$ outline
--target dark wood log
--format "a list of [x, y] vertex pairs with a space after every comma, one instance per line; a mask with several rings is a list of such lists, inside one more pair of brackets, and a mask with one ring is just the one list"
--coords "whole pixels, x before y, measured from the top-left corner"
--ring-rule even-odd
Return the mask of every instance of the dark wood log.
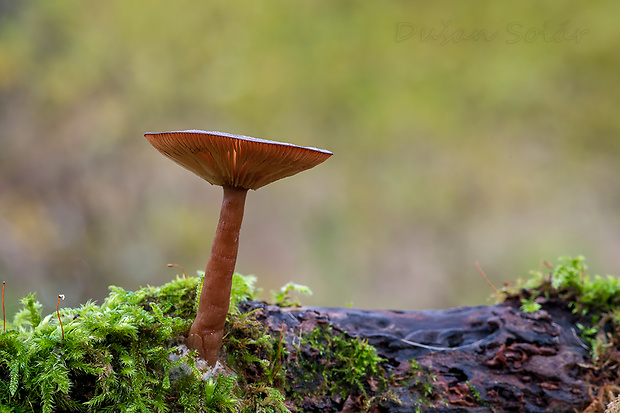
[[[281, 337], [289, 352], [301, 351], [290, 344], [298, 337], [307, 334], [315, 328], [331, 324], [335, 332], [346, 332], [349, 336], [366, 339], [386, 361], [384, 365], [387, 374], [401, 379], [410, 372], [412, 358], [436, 377], [432, 406], [423, 407], [420, 411], [439, 412], [565, 412], [582, 411], [593, 401], [585, 378], [591, 367], [589, 346], [578, 336], [575, 317], [564, 303], [548, 301], [543, 304], [543, 310], [528, 314], [521, 311], [516, 301], [492, 306], [462, 307], [443, 310], [413, 311], [367, 311], [358, 309], [305, 307], [299, 308], [282, 308], [257, 302], [248, 302], [242, 305], [242, 311], [257, 310], [257, 317], [274, 337]], [[413, 412], [421, 406], [413, 381], [397, 380], [391, 389], [400, 399], [400, 403], [386, 401], [373, 407], [373, 411]], [[303, 410], [319, 412], [359, 411], [352, 396], [347, 398], [337, 397], [332, 400], [307, 400]], [[285, 371], [287, 363], [295, 363], [295, 358], [283, 358]]]

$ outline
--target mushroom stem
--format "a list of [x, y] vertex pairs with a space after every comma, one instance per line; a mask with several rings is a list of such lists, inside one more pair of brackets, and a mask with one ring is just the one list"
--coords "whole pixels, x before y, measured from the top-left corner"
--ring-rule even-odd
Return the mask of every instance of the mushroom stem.
[[222, 341], [223, 333], [230, 302], [231, 285], [237, 257], [240, 228], [242, 223], [247, 189], [237, 187], [223, 186], [224, 194], [219, 221], [214, 240], [211, 253], [206, 269], [196, 318], [191, 328], [187, 342], [189, 348], [197, 350], [202, 358], [212, 367], [216, 364]]

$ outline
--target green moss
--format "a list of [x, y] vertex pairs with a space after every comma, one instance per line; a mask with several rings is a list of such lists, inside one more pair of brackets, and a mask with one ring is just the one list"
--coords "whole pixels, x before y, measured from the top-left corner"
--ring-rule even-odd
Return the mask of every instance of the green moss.
[[467, 381], [466, 383], [469, 389], [472, 396], [477, 403], [483, 406], [487, 406], [487, 404], [482, 398], [479, 392], [475, 387], [470, 381]]
[[[381, 384], [385, 384], [385, 373], [380, 366], [383, 359], [377, 355], [376, 349], [364, 340], [349, 336], [345, 333], [334, 331], [331, 325], [319, 327], [302, 337], [301, 342], [296, 351], [291, 357], [295, 358], [295, 363], [289, 363], [289, 374], [299, 379], [294, 383], [289, 383], [288, 390], [303, 389], [304, 395], [308, 394], [307, 389], [314, 389], [312, 393], [313, 396], [338, 394], [345, 397], [352, 393], [368, 394], [364, 383], [370, 379], [375, 379]], [[303, 397], [301, 394], [297, 393], [298, 397]]]
[[522, 304], [521, 308], [525, 312], [534, 312], [545, 308], [540, 302], [553, 301], [560, 302], [569, 307], [575, 316], [577, 326], [583, 339], [590, 344], [593, 358], [596, 362], [607, 349], [618, 347], [618, 337], [620, 333], [620, 279], [609, 275], [605, 276], [596, 275], [592, 276], [587, 273], [587, 267], [583, 256], [576, 257], [561, 257], [555, 266], [545, 262], [546, 272], [542, 270], [543, 266], [536, 271], [530, 272], [531, 277], [526, 280], [518, 280], [516, 284], [507, 286], [500, 291], [500, 298], [505, 300], [518, 299]]
[[356, 399], [358, 404], [363, 407], [364, 411], [388, 401], [399, 403], [398, 397], [389, 390], [390, 378], [383, 366], [388, 361], [378, 355], [376, 349], [365, 340], [338, 331], [330, 324], [317, 328], [302, 336], [299, 342], [293, 345], [293, 350], [287, 355], [286, 388], [288, 398], [300, 405], [306, 400], [312, 399], [318, 401], [325, 399], [343, 400], [349, 397]]
[[583, 255], [576, 257], [561, 257], [555, 267], [546, 262], [546, 267], [551, 271], [545, 272], [540, 269], [530, 272], [531, 277], [526, 280], [518, 280], [516, 285], [505, 287], [500, 293], [502, 299], [519, 296], [529, 312], [536, 311], [536, 307], [530, 306], [534, 299], [540, 296], [548, 297], [557, 296], [569, 304], [574, 313], [585, 315], [592, 312], [607, 312], [614, 311], [620, 304], [620, 279], [609, 275], [603, 277], [599, 275], [591, 276], [586, 272], [587, 268]]
[[437, 379], [435, 375], [430, 368], [421, 366], [415, 359], [409, 360], [411, 367], [409, 372], [410, 376], [406, 381], [411, 392], [413, 392], [416, 398], [416, 411], [423, 411], [424, 408], [434, 406], [433, 400], [435, 397], [435, 383]]
[[[60, 326], [56, 312], [43, 317], [41, 306], [33, 293], [22, 300], [23, 307], [16, 315], [14, 321], [0, 337], [0, 410], [20, 412], [63, 412], [68, 411], [123, 412], [286, 412], [283, 393], [270, 385], [279, 375], [266, 373], [270, 370], [273, 341], [249, 315], [231, 314], [225, 346], [234, 354], [229, 363], [233, 371], [206, 378], [198, 368], [193, 354], [177, 354], [182, 338], [188, 331], [195, 314], [197, 291], [201, 283], [201, 277], [177, 279], [161, 287], [146, 287], [132, 293], [112, 286], [110, 296], [100, 306], [90, 302], [78, 308], [65, 308], [60, 311], [64, 329]], [[252, 278], [235, 275], [235, 301], [254, 295]]]
[[297, 299], [293, 300], [291, 298], [291, 293], [294, 292], [305, 295], [312, 295], [312, 291], [309, 287], [291, 282], [290, 282], [283, 286], [280, 290], [276, 292], [272, 291], [272, 300], [274, 304], [283, 307], [299, 306], [300, 304]]

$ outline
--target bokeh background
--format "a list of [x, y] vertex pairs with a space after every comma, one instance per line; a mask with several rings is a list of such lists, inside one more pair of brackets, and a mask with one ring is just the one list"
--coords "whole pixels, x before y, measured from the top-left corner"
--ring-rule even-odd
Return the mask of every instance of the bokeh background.
[[333, 150], [333, 158], [313, 169], [248, 194], [237, 271], [256, 275], [266, 294], [291, 280], [311, 287], [315, 294], [302, 300], [305, 304], [370, 308], [426, 309], [487, 303], [492, 292], [473, 266], [477, 260], [494, 284], [525, 276], [544, 259], [554, 262], [558, 256], [584, 254], [591, 272], [620, 274], [620, 24], [620, 1], [435, 2], [319, 1], [223, 2], [109, 0], [105, 2], [1, 0], [0, 5], [0, 277], [7, 282], [7, 313], [16, 310], [19, 298], [32, 290], [51, 311], [59, 293], [65, 293], [67, 307], [106, 297], [110, 283], [130, 289], [167, 282], [181, 272], [165, 264], [179, 263], [192, 275], [206, 265], [219, 212], [222, 189], [210, 185], [161, 156], [144, 140], [143, 133], [195, 128], [230, 132]]

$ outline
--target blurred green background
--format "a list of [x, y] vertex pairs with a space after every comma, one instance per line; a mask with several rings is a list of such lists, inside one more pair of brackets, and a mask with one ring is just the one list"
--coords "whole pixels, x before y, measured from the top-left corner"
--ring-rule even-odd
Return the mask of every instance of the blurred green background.
[[335, 155], [321, 166], [248, 194], [237, 271], [257, 276], [266, 293], [290, 281], [309, 285], [316, 293], [302, 302], [312, 305], [418, 309], [484, 304], [491, 292], [473, 266], [477, 260], [495, 285], [525, 275], [543, 259], [554, 261], [559, 255], [586, 255], [591, 272], [620, 274], [620, 52], [620, 2], [488, 2], [208, 1], [0, 1], [0, 6], [0, 277], [7, 282], [7, 312], [13, 312], [21, 295], [34, 290], [50, 311], [59, 293], [67, 294], [66, 306], [104, 298], [111, 283], [129, 289], [165, 283], [181, 271], [167, 268], [166, 263], [179, 263], [192, 275], [206, 265], [219, 212], [221, 192], [163, 157], [143, 138], [143, 133], [195, 128], [235, 133], [330, 149]]

